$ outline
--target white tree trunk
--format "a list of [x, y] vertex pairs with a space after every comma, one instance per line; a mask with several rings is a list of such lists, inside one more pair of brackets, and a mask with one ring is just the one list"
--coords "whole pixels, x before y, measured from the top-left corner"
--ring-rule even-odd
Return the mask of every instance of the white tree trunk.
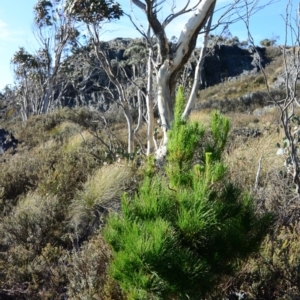
[[207, 19], [210, 15], [212, 13], [211, 9], [215, 6], [216, 0], [202, 0], [199, 5], [194, 15], [188, 21], [185, 25], [179, 37], [178, 42], [178, 46], [174, 57], [172, 69], [177, 68], [181, 63], [183, 58], [186, 54], [190, 52], [190, 42], [194, 37], [195, 33], [198, 34], [199, 30], [204, 27]]
[[210, 16], [207, 25], [206, 31], [204, 35], [202, 48], [201, 51], [200, 55], [198, 59], [197, 65], [195, 70], [195, 74], [192, 88], [190, 94], [189, 98], [182, 116], [183, 119], [186, 119], [190, 113], [191, 110], [195, 102], [201, 81], [201, 74], [205, 60], [206, 52], [207, 54], [207, 49], [208, 39], [211, 27], [212, 19], [213, 18], [214, 4], [211, 9]]
[[123, 108], [124, 114], [127, 122], [128, 138], [128, 148], [127, 150], [129, 154], [133, 152], [134, 150], [134, 138], [133, 123], [132, 116], [129, 107], [127, 103], [124, 103]]
[[21, 109], [20, 111], [23, 124], [24, 122], [25, 124], [28, 119], [28, 117], [27, 108], [28, 110], [27, 100], [25, 96], [23, 96], [23, 101], [21, 105]]
[[143, 103], [142, 99], [141, 90], [138, 90], [137, 94], [138, 98], [138, 120], [137, 125], [134, 131], [134, 134], [137, 134], [140, 129], [141, 125], [142, 125], [143, 111]]
[[147, 66], [147, 73], [148, 78], [147, 83], [147, 94], [146, 98], [147, 116], [147, 122], [148, 120], [147, 129], [147, 153], [145, 154], [149, 155], [154, 152], [155, 148], [154, 135], [154, 116], [153, 107], [154, 103], [153, 86], [153, 75], [152, 77], [153, 70], [152, 59], [153, 53], [151, 48], [149, 48], [149, 54]]
[[[174, 55], [171, 56], [164, 29], [154, 14], [148, 14], [148, 20], [158, 40], [159, 53], [157, 61], [157, 102], [161, 120], [161, 124], [163, 131], [163, 145], [166, 145], [167, 141], [167, 130], [170, 129], [173, 119], [173, 113], [175, 98], [175, 91], [178, 77], [182, 69], [190, 57], [195, 47], [199, 31], [204, 27], [213, 10], [216, 0], [202, 0], [199, 4], [197, 9], [193, 16], [188, 21], [185, 25], [180, 35]], [[152, 3], [150, 0], [146, 0], [148, 5]]]
[[42, 114], [46, 114], [48, 112], [50, 105], [50, 99], [53, 86], [52, 86], [50, 82], [49, 82], [46, 87], [46, 91], [44, 93], [41, 105], [40, 113]]
[[157, 103], [160, 116], [161, 125], [163, 132], [163, 144], [165, 145], [167, 142], [167, 130], [171, 128], [171, 123], [173, 120], [173, 102], [175, 102], [171, 98], [170, 92], [168, 84], [169, 78], [168, 65], [169, 65], [168, 61], [165, 61], [158, 71], [157, 76]]

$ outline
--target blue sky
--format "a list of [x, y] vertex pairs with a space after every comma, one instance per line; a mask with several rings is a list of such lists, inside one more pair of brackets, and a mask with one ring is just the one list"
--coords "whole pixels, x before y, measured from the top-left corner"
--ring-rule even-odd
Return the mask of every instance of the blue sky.
[[[33, 14], [33, 7], [37, 0], [0, 0], [0, 90], [7, 84], [13, 84], [13, 73], [10, 64], [10, 59], [20, 46], [24, 46], [27, 51], [32, 52], [37, 48], [37, 43], [32, 32]], [[284, 22], [281, 15], [285, 15], [285, 8], [288, 0], [278, 0], [276, 3], [269, 6], [255, 14], [250, 21], [250, 25], [251, 31], [256, 43], [265, 38], [270, 38], [275, 35], [280, 36], [279, 44], [284, 42]], [[128, 37], [132, 38], [140, 36], [138, 33], [126, 18], [122, 18], [119, 22], [107, 25], [102, 36], [104, 41], [118, 37]], [[182, 17], [173, 23], [167, 29], [168, 36], [179, 36], [180, 30], [187, 20], [187, 17]], [[244, 25], [241, 21], [229, 27], [232, 35], [236, 35], [242, 40], [248, 39]], [[129, 0], [120, 0], [118, 1], [126, 12], [130, 13], [130, 9]], [[219, 5], [230, 3], [235, 0], [218, 0]], [[135, 15], [143, 21], [143, 16], [138, 9]], [[295, 10], [299, 1], [292, 0]], [[268, 0], [260, 0], [261, 4], [268, 2]], [[173, 2], [170, 0], [166, 0], [166, 4]], [[178, 0], [177, 3], [183, 3], [183, 0]], [[168, 11], [164, 11], [165, 17]]]

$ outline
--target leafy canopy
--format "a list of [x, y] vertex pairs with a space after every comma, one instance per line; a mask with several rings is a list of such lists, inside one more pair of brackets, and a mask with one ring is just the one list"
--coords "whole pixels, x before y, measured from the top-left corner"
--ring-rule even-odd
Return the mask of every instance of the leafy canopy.
[[112, 0], [68, 0], [66, 5], [68, 13], [77, 21], [81, 21], [88, 24], [98, 24], [104, 21], [111, 21], [115, 19], [119, 19], [123, 14], [120, 4]]

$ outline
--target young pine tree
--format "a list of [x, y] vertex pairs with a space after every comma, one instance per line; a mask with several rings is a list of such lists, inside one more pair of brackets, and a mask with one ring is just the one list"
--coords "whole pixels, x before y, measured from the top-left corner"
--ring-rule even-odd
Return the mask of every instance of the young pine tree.
[[[155, 174], [148, 172], [135, 197], [132, 199], [124, 195], [122, 202], [123, 215], [112, 215], [109, 219], [104, 234], [114, 253], [114, 258], [110, 267], [111, 274], [120, 284], [128, 299], [203, 299], [219, 280], [222, 275], [232, 273], [235, 269], [237, 260], [245, 258], [257, 250], [270, 222], [270, 217], [255, 215], [250, 197], [230, 182], [227, 176], [227, 168], [221, 160], [221, 154], [228, 136], [229, 121], [217, 112], [212, 113], [211, 128], [212, 142], [208, 145], [203, 138], [204, 128], [196, 124], [181, 119], [184, 103], [184, 95], [181, 87], [177, 95], [173, 128], [169, 134], [167, 162], [164, 174]], [[194, 164], [195, 156], [204, 158], [199, 164]], [[204, 149], [210, 149], [212, 152], [196, 153]]]

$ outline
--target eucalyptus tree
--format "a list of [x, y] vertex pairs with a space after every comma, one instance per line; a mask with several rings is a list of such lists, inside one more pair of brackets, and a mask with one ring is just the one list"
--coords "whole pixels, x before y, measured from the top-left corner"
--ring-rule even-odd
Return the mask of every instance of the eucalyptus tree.
[[126, 63], [132, 66], [133, 74], [133, 78], [132, 82], [134, 82], [133, 87], [135, 87], [135, 96], [137, 94], [139, 111], [138, 123], [135, 132], [135, 136], [142, 123], [142, 103], [145, 98], [145, 102], [146, 112], [144, 116], [147, 124], [147, 147], [146, 154], [148, 155], [152, 153], [157, 149], [158, 149], [157, 142], [154, 136], [154, 126], [155, 122], [154, 118], [155, 88], [153, 62], [153, 55], [157, 52], [151, 36], [151, 32], [149, 27], [147, 34], [141, 39], [133, 40], [128, 46], [124, 53], [130, 58]]
[[154, 127], [155, 123], [154, 116], [155, 92], [156, 86], [154, 80], [153, 57], [156, 54], [157, 50], [153, 42], [154, 42], [152, 37], [150, 27], [148, 27], [147, 34], [143, 34], [144, 38], [137, 40], [132, 41], [128, 47], [125, 51], [124, 54], [129, 56], [129, 63], [133, 68], [133, 75], [134, 81], [139, 83], [137, 91], [139, 108], [139, 115], [137, 128], [134, 130], [136, 135], [141, 123], [142, 111], [141, 102], [142, 104], [141, 94], [145, 98], [146, 106], [146, 117], [145, 117], [147, 125], [147, 147], [146, 154], [148, 155], [152, 153], [158, 149], [157, 142], [154, 135]]
[[[154, 61], [154, 66], [156, 70], [157, 96], [157, 102], [162, 126], [164, 134], [164, 145], [167, 141], [167, 131], [170, 127], [173, 120], [173, 112], [176, 86], [178, 78], [184, 66], [188, 61], [196, 45], [199, 32], [205, 25], [209, 17], [213, 12], [216, 0], [202, 0], [193, 5], [190, 4], [190, 1], [186, 1], [182, 4], [182, 8], [175, 12], [175, 2], [171, 9], [172, 11], [168, 17], [163, 20], [159, 20], [158, 12], [162, 10], [167, 1], [137, 0], [131, 0], [132, 3], [143, 11], [152, 30], [157, 40], [158, 54]], [[190, 17], [181, 32], [176, 47], [170, 48], [170, 44], [166, 32], [166, 27], [179, 16], [186, 14], [194, 10], [194, 15]]]
[[38, 87], [33, 88], [32, 82], [36, 79], [38, 81], [43, 79], [43, 73], [39, 67], [38, 57], [29, 53], [22, 47], [14, 54], [11, 60], [14, 70], [15, 79], [17, 82], [17, 94], [19, 99], [18, 104], [20, 107], [20, 111], [23, 122], [26, 122], [28, 118], [31, 114], [38, 114], [38, 105], [37, 101], [38, 97], [36, 97], [35, 93], [38, 89]]
[[11, 61], [14, 68], [15, 78], [18, 88], [19, 98], [20, 96], [21, 115], [24, 122], [32, 115], [43, 114], [48, 112], [53, 106], [55, 100], [61, 98], [67, 84], [64, 77], [61, 73], [63, 62], [69, 53], [68, 48], [75, 43], [79, 33], [74, 27], [70, 18], [64, 14], [60, 1], [55, 1], [39, 0], [34, 7], [34, 33], [40, 47], [35, 53], [31, 54], [22, 47], [15, 53]]
[[141, 39], [135, 39], [128, 45], [127, 49], [125, 49], [124, 55], [128, 57], [126, 64], [131, 66], [132, 68], [133, 75], [133, 79], [140, 78], [144, 76], [146, 72], [146, 68], [145, 68], [147, 60], [147, 46], [145, 42]]
[[[149, 127], [149, 119], [153, 120], [153, 104], [155, 96], [160, 116], [161, 126], [163, 130], [163, 141], [161, 149], [164, 150], [167, 142], [167, 131], [172, 127], [175, 93], [178, 80], [183, 69], [194, 51], [200, 33], [205, 34], [203, 49], [208, 44], [208, 33], [219, 25], [231, 23], [245, 16], [245, 3], [249, 2], [252, 6], [251, 14], [259, 9], [258, 5], [259, 1], [232, 0], [224, 9], [218, 21], [211, 25], [211, 21], [217, 0], [201, 0], [193, 1], [187, 0], [181, 3], [181, 8], [177, 10], [176, 1], [171, 2], [171, 13], [161, 20], [161, 12], [165, 12], [170, 3], [165, 0], [160, 1], [154, 0], [130, 0], [133, 8], [141, 9], [145, 16], [148, 24], [148, 29], [143, 31], [136, 23], [135, 27], [144, 36], [148, 50], [147, 74], [148, 80], [146, 96], [148, 101], [151, 97], [151, 105], [147, 105], [148, 133], [153, 129], [153, 124]], [[77, 21], [85, 24], [92, 41], [100, 63], [107, 68], [107, 73], [112, 83], [117, 86], [119, 97], [127, 122], [129, 131], [128, 135], [129, 147], [132, 151], [133, 144], [132, 121], [129, 115], [128, 99], [124, 96], [124, 88], [118, 83], [113, 73], [109, 71], [109, 62], [104, 51], [100, 48], [102, 23], [120, 18], [123, 14], [120, 5], [113, 0], [93, 0], [89, 1], [79, 0], [66, 0], [67, 13]], [[187, 23], [183, 26], [176, 44], [170, 42], [166, 33], [166, 28], [172, 26], [174, 20], [183, 15], [187, 18]], [[183, 115], [186, 118], [195, 100], [195, 95], [199, 85], [195, 84], [192, 90], [193, 94]], [[152, 139], [148, 134], [148, 144], [149, 154], [154, 149]], [[201, 69], [205, 55], [205, 50], [199, 59], [199, 69]], [[152, 79], [154, 73], [156, 78], [156, 85], [154, 86]], [[196, 76], [195, 81], [199, 81]]]
[[116, 60], [112, 61], [109, 56], [108, 44], [103, 42], [101, 39], [101, 32], [103, 24], [120, 18], [123, 14], [123, 12], [120, 5], [112, 0], [92, 0], [88, 2], [83, 0], [67, 0], [65, 4], [66, 13], [74, 19], [75, 21], [84, 25], [90, 41], [93, 46], [93, 53], [96, 57], [98, 62], [108, 77], [112, 86], [117, 93], [117, 96], [113, 96], [112, 99], [116, 100], [118, 104], [122, 109], [127, 122], [128, 136], [128, 153], [132, 153], [134, 150], [134, 136], [133, 121], [130, 109], [130, 100], [127, 94], [128, 88], [128, 83], [124, 83], [118, 74], [122, 73], [126, 77], [127, 75], [125, 70]]
[[129, 64], [132, 65], [133, 71], [133, 78], [135, 82], [138, 81], [139, 85], [137, 91], [138, 98], [139, 112], [138, 124], [135, 132], [137, 132], [141, 124], [142, 110], [142, 99], [141, 94], [145, 98], [146, 110], [147, 136], [147, 145], [146, 154], [148, 155], [154, 152], [157, 148], [157, 144], [154, 135], [154, 97], [155, 99], [154, 89], [155, 89], [153, 77], [153, 66], [152, 62], [153, 58], [153, 46], [151, 40], [150, 31], [148, 31], [146, 40], [145, 38], [136, 40], [133, 40], [123, 54], [129, 56]]
[[73, 25], [72, 19], [64, 13], [62, 4], [60, 0], [52, 1], [52, 2], [45, 0], [39, 0], [34, 8], [35, 18], [35, 30], [36, 36], [42, 47], [42, 48], [46, 55], [45, 64], [46, 62], [46, 79], [43, 84], [43, 93], [41, 101], [40, 113], [46, 113], [52, 105], [54, 100], [54, 94], [55, 90], [62, 82], [58, 80], [58, 74], [62, 66], [63, 61], [68, 54], [68, 46], [74, 44], [79, 35], [79, 33]]
[[[221, 25], [227, 25], [240, 19], [245, 18], [247, 14], [246, 7], [251, 6], [251, 15], [274, 0], [269, 0], [267, 4], [259, 7], [259, 0], [233, 0], [229, 2], [220, 10], [218, 19], [211, 25], [211, 21], [216, 5], [223, 2], [216, 0], [200, 0], [192, 1], [188, 0], [179, 2], [173, 1], [169, 2], [165, 0], [160, 1], [154, 0], [130, 0], [132, 4], [132, 11], [135, 12], [135, 8], [142, 10], [147, 20], [148, 24], [156, 39], [157, 55], [153, 55], [152, 61], [156, 76], [156, 90], [155, 90], [162, 128], [164, 134], [163, 145], [166, 145], [167, 139], [167, 132], [170, 128], [173, 121], [173, 114], [176, 88], [180, 74], [193, 53], [197, 43], [198, 35], [205, 34], [203, 46], [203, 50], [206, 48], [208, 41], [208, 35], [210, 31]], [[167, 27], [171, 27], [175, 20], [184, 15], [186, 16], [186, 22], [181, 30], [176, 44], [171, 43], [166, 32]], [[195, 99], [195, 94], [198, 88], [196, 84], [192, 90], [192, 96], [183, 115], [186, 118]], [[201, 69], [205, 55], [205, 51], [203, 51], [199, 59], [198, 69]], [[134, 26], [146, 37], [146, 29], [143, 33], [139, 26]], [[159, 17], [171, 10], [171, 12], [164, 18]], [[199, 80], [199, 76], [195, 80]]]
[[16, 89], [15, 87], [10, 85], [6, 85], [0, 92], [0, 120], [2, 119], [6, 119], [13, 115], [16, 111], [16, 105], [15, 101], [16, 95]]

